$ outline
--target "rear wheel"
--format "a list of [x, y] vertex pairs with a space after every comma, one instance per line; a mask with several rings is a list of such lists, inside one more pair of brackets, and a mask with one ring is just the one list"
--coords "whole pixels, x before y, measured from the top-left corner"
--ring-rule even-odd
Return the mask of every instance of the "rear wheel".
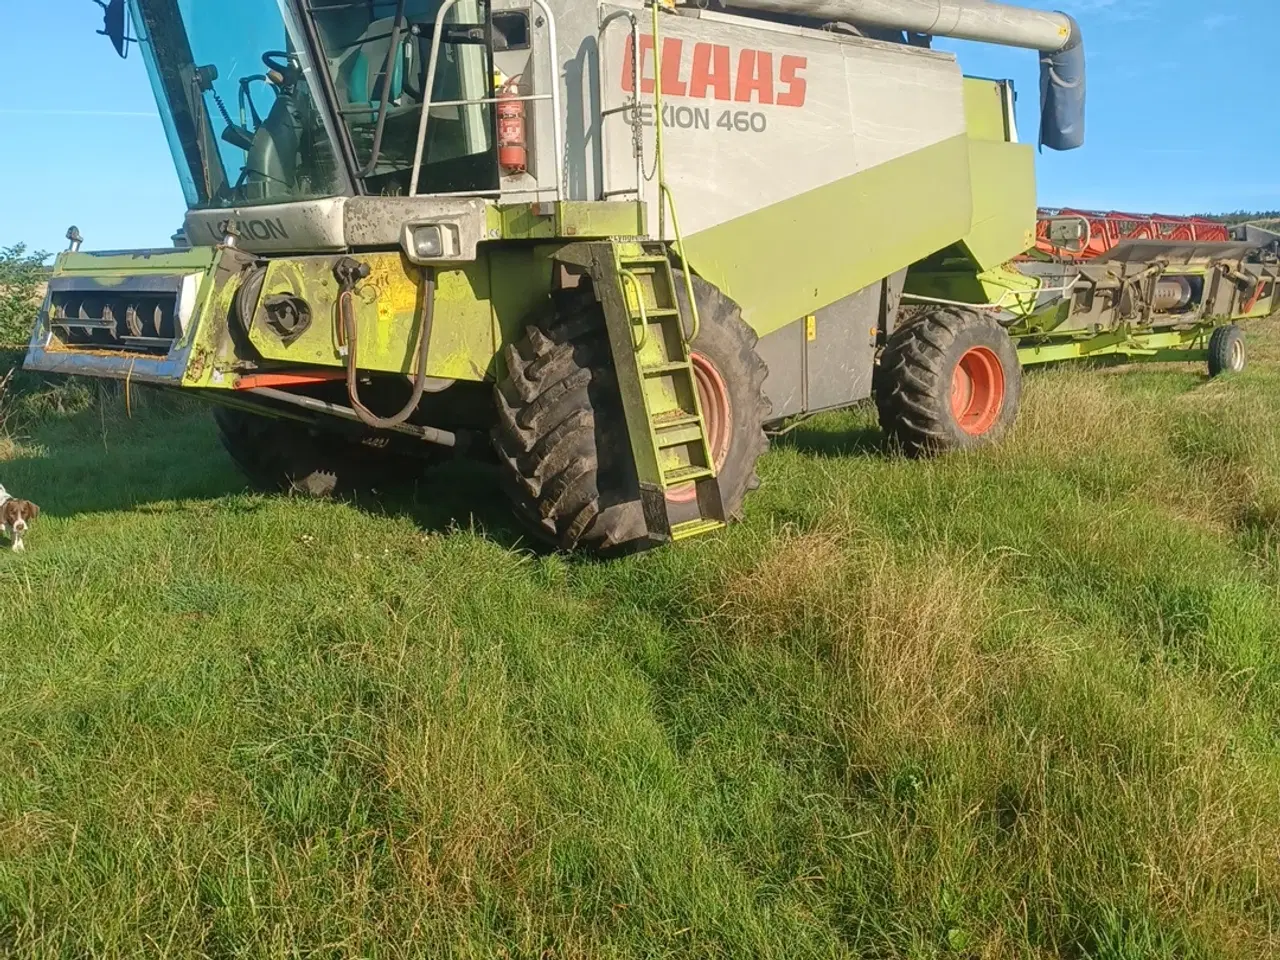
[[[589, 288], [558, 294], [551, 316], [527, 328], [524, 338], [504, 350], [508, 374], [496, 387], [498, 418], [493, 437], [515, 508], [540, 538], [564, 549], [579, 547], [604, 552], [642, 545], [646, 532], [629, 440], [602, 309]], [[758, 484], [754, 468], [767, 443], [762, 427], [769, 410], [762, 388], [767, 371], [755, 352], [756, 336], [741, 318], [739, 308], [713, 286], [695, 277], [694, 286], [702, 326], [692, 348], [695, 377], [727, 514], [739, 516], [745, 494]], [[692, 486], [669, 491], [669, 513], [675, 523], [697, 510]], [[686, 299], [683, 278], [677, 274], [676, 284], [682, 308]]]
[[996, 441], [1013, 425], [1020, 401], [1022, 376], [1015, 346], [1006, 332], [991, 316], [950, 306], [931, 311], [896, 332], [885, 347], [876, 374], [875, 392], [881, 427], [908, 455], [917, 456], [971, 449]]
[[1235, 323], [1215, 328], [1210, 338], [1208, 364], [1209, 373], [1212, 378], [1225, 374], [1242, 372], [1247, 366], [1247, 355], [1244, 332], [1242, 328]]
[[230, 408], [217, 407], [213, 414], [222, 444], [241, 471], [253, 485], [263, 490], [291, 492], [314, 498], [323, 498], [366, 491], [379, 485], [404, 480], [421, 470], [423, 465], [406, 456], [397, 456], [379, 448], [333, 433], [316, 430], [296, 421], [280, 420]]

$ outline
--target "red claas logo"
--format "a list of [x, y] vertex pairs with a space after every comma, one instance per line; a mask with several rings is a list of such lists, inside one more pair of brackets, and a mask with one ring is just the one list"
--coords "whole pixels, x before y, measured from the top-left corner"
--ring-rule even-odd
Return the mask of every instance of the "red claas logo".
[[[801, 74], [807, 68], [807, 57], [783, 54], [776, 60], [770, 51], [741, 49], [735, 58], [729, 46], [699, 42], [692, 45], [691, 60], [686, 73], [684, 58], [685, 41], [677, 38], [663, 38], [661, 55], [661, 91], [663, 95], [730, 102], [802, 107], [806, 97], [806, 82]], [[654, 89], [652, 70], [654, 41], [652, 35], [641, 35], [640, 40], [641, 93], [652, 93]], [[622, 87], [625, 92], [634, 92], [635, 63], [632, 39], [627, 37], [622, 72]]]

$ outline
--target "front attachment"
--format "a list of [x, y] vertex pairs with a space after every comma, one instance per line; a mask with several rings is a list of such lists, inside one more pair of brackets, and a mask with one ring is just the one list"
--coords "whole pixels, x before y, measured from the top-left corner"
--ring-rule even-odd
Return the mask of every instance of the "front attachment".
[[184, 250], [131, 252], [121, 254], [67, 253], [58, 258], [28, 349], [25, 365], [27, 370], [129, 380], [168, 385], [213, 385], [215, 341], [201, 336], [200, 320], [211, 300], [232, 295], [244, 258], [234, 250], [203, 247]]

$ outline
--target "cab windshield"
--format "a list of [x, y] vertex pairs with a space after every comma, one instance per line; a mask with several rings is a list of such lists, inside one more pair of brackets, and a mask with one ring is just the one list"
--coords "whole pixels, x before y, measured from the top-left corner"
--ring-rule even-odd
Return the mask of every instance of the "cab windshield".
[[433, 35], [442, 0], [303, 0], [299, 9], [314, 25], [342, 124], [350, 140], [364, 191], [375, 195], [412, 193], [410, 182], [417, 150], [423, 100], [430, 94], [429, 120], [416, 193], [483, 192], [498, 188], [498, 172], [492, 103], [475, 102], [493, 97], [492, 43], [487, 0], [456, 0], [445, 14], [441, 32], [434, 82], [428, 83]]
[[130, 10], [189, 207], [194, 209], [290, 202], [348, 193], [347, 182], [335, 156], [333, 133], [316, 101], [314, 70], [291, 16], [277, 0], [129, 0]]

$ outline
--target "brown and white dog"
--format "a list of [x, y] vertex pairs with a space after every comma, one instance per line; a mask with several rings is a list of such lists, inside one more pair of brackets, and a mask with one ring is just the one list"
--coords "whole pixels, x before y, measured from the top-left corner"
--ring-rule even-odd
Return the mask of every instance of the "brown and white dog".
[[13, 551], [19, 552], [24, 550], [24, 536], [40, 513], [39, 507], [30, 501], [18, 499], [11, 496], [0, 485], [0, 528], [11, 541]]

